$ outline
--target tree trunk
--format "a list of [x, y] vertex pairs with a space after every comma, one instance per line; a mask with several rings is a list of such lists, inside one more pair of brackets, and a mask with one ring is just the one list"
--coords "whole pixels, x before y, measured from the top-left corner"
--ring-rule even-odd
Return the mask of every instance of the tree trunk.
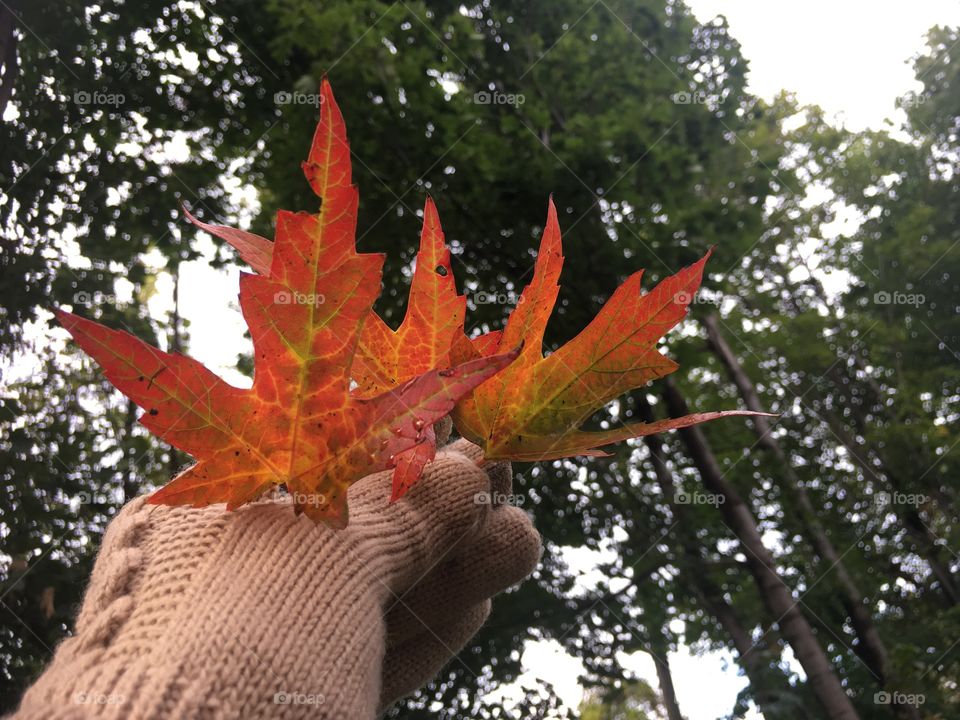
[[665, 649], [664, 652], [659, 654], [651, 654], [656, 666], [657, 676], [661, 695], [662, 703], [666, 711], [668, 720], [685, 720], [683, 715], [681, 714], [674, 687], [669, 662]]
[[[840, 591], [840, 597], [859, 641], [858, 653], [883, 688], [888, 682], [888, 652], [873, 621], [872, 615], [866, 603], [866, 597], [859, 589], [837, 550], [817, 516], [816, 511], [788, 456], [774, 436], [768, 419], [761, 415], [751, 419], [760, 444], [774, 456], [785, 480], [787, 494], [796, 501], [805, 534], [817, 555], [827, 567], [827, 572], [833, 572]], [[724, 365], [748, 409], [755, 412], [764, 412], [763, 406], [752, 382], [721, 333], [717, 314], [710, 314], [703, 321], [711, 348]]]
[[[659, 435], [653, 434], [642, 438], [648, 449], [659, 487], [678, 525], [682, 556], [678, 558], [678, 566], [686, 581], [692, 585], [696, 596], [729, 636], [738, 655], [738, 661], [750, 683], [753, 699], [768, 720], [775, 720], [776, 713], [765, 708], [777, 702], [779, 696], [792, 692], [789, 684], [770, 656], [766, 642], [754, 643], [751, 633], [741, 620], [734, 608], [725, 599], [723, 591], [704, 569], [697, 538], [688, 531], [691, 525], [685, 518], [686, 508], [673, 501], [675, 488], [672, 475], [666, 463], [666, 456], [662, 440]], [[638, 415], [645, 422], [653, 422], [655, 418], [651, 406], [644, 395], [639, 395], [637, 402]]]
[[181, 319], [179, 308], [179, 293], [180, 271], [180, 264], [177, 263], [172, 274], [173, 286], [172, 300], [171, 323], [169, 342], [169, 351], [172, 353], [181, 353], [183, 349], [180, 329]]
[[133, 441], [133, 430], [137, 417], [137, 409], [132, 400], [126, 398], [126, 410], [124, 418], [124, 428], [123, 439], [130, 444], [126, 449], [126, 472], [124, 476], [122, 487], [124, 496], [124, 503], [128, 503], [136, 497], [140, 488], [136, 447]]
[[[791, 591], [778, 575], [772, 555], [764, 545], [755, 519], [750, 509], [733, 486], [727, 481], [701, 429], [694, 426], [678, 431], [697, 468], [706, 489], [723, 500], [716, 505], [728, 526], [739, 540], [745, 552], [747, 564], [756, 582], [762, 599], [769, 612], [775, 617], [782, 633], [806, 673], [809, 684], [830, 720], [855, 720], [858, 716], [840, 681]], [[690, 413], [687, 405], [671, 378], [666, 378], [663, 393], [670, 416], [677, 417]]]
[[[168, 348], [170, 353], [183, 353], [183, 343], [181, 333], [181, 318], [179, 307], [180, 262], [177, 262], [174, 266], [172, 274], [173, 284], [172, 300], [173, 304], [170, 321], [170, 330], [168, 338]], [[172, 478], [178, 474], [184, 460], [180, 450], [170, 445], [168, 459], [168, 474]]]

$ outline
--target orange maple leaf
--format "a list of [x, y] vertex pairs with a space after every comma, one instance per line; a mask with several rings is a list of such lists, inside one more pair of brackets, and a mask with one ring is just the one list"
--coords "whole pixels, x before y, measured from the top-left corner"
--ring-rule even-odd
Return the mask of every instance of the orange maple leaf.
[[[428, 369], [450, 367], [450, 350], [456, 337], [464, 333], [466, 298], [458, 294], [453, 275], [449, 250], [446, 246], [438, 215], [432, 199], [428, 198], [425, 205], [422, 232], [405, 317], [395, 332], [374, 312], [364, 325], [354, 366], [354, 379], [358, 384], [357, 392], [363, 396], [385, 391]], [[419, 478], [426, 464], [436, 456], [436, 437], [432, 426], [427, 428], [424, 441], [396, 456], [391, 500], [398, 500]]]
[[456, 339], [453, 361], [489, 356], [524, 339], [525, 345], [517, 360], [504, 371], [481, 385], [458, 402], [453, 415], [458, 432], [481, 446], [487, 459], [543, 460], [580, 455], [606, 455], [599, 447], [626, 439], [684, 427], [727, 416], [755, 414], [745, 410], [702, 413], [650, 423], [632, 423], [601, 431], [584, 431], [579, 428], [594, 413], [616, 397], [676, 370], [678, 365], [657, 350], [657, 341], [686, 316], [688, 307], [701, 282], [704, 265], [710, 255], [664, 280], [648, 293], [641, 294], [641, 271], [632, 274], [614, 293], [580, 335], [544, 358], [542, 350], [543, 335], [559, 291], [559, 279], [563, 263], [560, 229], [552, 198], [532, 280], [522, 293], [503, 330], [468, 340], [463, 334]]

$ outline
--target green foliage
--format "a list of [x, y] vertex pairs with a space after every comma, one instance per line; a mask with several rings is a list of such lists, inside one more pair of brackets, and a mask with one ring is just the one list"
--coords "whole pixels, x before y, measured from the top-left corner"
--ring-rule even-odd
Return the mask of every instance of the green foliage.
[[579, 707], [581, 720], [653, 720], [661, 716], [658, 711], [659, 701], [656, 691], [643, 681], [635, 681], [622, 688], [605, 693], [589, 693]]

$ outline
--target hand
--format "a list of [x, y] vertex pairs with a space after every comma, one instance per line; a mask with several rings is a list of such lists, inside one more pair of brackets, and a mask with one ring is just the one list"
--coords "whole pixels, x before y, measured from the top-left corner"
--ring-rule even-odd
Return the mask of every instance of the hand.
[[400, 501], [390, 505], [390, 473], [380, 473], [360, 480], [349, 491], [351, 522], [339, 532], [294, 515], [289, 498], [277, 495], [229, 513], [220, 505], [202, 509], [147, 505], [142, 497], [128, 504], [108, 527], [77, 622], [76, 634], [61, 644], [49, 668], [26, 694], [17, 718], [89, 717], [148, 718], [371, 718], [432, 678], [475, 633], [490, 613], [490, 598], [532, 573], [540, 554], [540, 539], [526, 515], [516, 507], [489, 505], [490, 494], [509, 493], [510, 471], [508, 463], [479, 468], [480, 449], [460, 440], [440, 451], [417, 485]]

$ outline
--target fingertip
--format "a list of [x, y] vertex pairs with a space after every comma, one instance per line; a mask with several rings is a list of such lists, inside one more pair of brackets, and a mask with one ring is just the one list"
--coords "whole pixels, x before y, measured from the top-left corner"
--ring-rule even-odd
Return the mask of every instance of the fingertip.
[[476, 464], [482, 463], [484, 456], [483, 451], [479, 446], [464, 438], [460, 438], [441, 449], [444, 451], [456, 452], [468, 458]]
[[490, 480], [486, 473], [469, 458], [455, 451], [442, 450], [426, 468], [422, 478], [402, 499], [414, 503], [440, 525], [449, 525], [455, 530], [465, 530], [478, 524], [486, 511], [487, 503], [481, 502], [481, 496], [490, 496]]
[[393, 547], [392, 578], [391, 587], [396, 591], [403, 591], [475, 536], [489, 511], [489, 503], [480, 499], [489, 497], [490, 482], [485, 472], [465, 456], [452, 451], [441, 451], [433, 461], [426, 466], [423, 476], [403, 497], [392, 503], [387, 500], [389, 493], [386, 487], [381, 490], [383, 496], [364, 523], [382, 542], [387, 537], [392, 538], [387, 542]]
[[424, 576], [417, 578], [415, 584], [404, 596], [404, 602], [392, 612], [390, 623], [393, 629], [391, 643], [404, 643], [411, 634], [421, 631], [416, 617], [442, 618], [461, 614], [465, 608], [494, 596], [523, 581], [536, 569], [542, 554], [541, 539], [527, 515], [517, 507], [502, 507], [492, 509], [481, 530], [452, 553], [451, 557]]
[[481, 447], [464, 438], [460, 438], [446, 447], [446, 450], [460, 453], [485, 470], [490, 478], [491, 484], [491, 490], [494, 495], [509, 495], [512, 491], [512, 466], [510, 462], [505, 460], [493, 461], [487, 461]]
[[534, 571], [539, 563], [543, 552], [542, 538], [527, 514], [517, 506], [503, 506], [494, 510], [484, 529], [483, 538], [489, 538], [490, 543], [495, 543], [502, 553], [508, 557], [510, 561], [503, 564], [504, 570], [501, 579], [501, 587], [506, 588], [520, 582]]

